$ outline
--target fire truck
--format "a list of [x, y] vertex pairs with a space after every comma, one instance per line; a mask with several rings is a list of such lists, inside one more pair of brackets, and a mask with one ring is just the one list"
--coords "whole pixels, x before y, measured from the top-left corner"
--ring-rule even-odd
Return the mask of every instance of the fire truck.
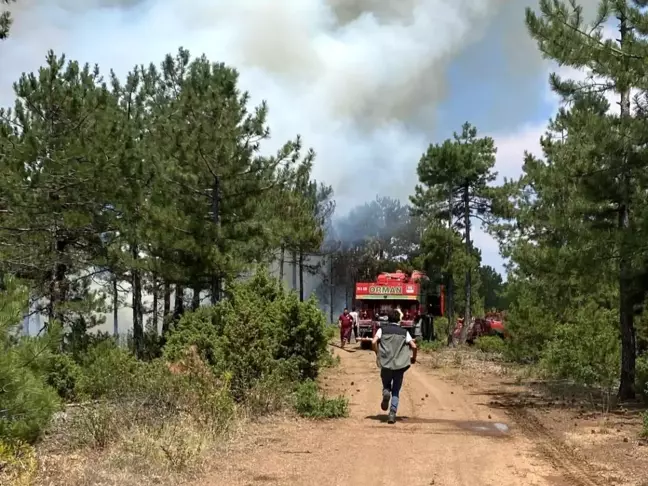
[[415, 338], [421, 335], [421, 325], [424, 319], [445, 315], [445, 297], [443, 285], [432, 286], [428, 278], [422, 271], [414, 271], [410, 274], [400, 271], [392, 273], [383, 272], [372, 282], [357, 282], [355, 288], [355, 306], [358, 313], [358, 333], [362, 346], [366, 348], [375, 334], [386, 314], [399, 306], [403, 316], [401, 322], [401, 326], [409, 331], [411, 335]]

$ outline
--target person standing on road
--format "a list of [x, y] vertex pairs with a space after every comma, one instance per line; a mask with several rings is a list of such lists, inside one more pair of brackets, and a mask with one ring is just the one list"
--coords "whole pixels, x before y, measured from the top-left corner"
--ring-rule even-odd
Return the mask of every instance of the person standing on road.
[[353, 320], [353, 332], [355, 337], [354, 338], [356, 342], [358, 341], [359, 337], [358, 331], [359, 331], [358, 327], [358, 323], [359, 315], [355, 307], [352, 307], [352, 309], [350, 313], [349, 313]]
[[397, 305], [396, 307], [396, 311], [399, 317], [399, 321], [397, 322], [401, 322], [403, 318], [403, 313], [401, 309], [400, 305]]
[[[381, 409], [386, 412], [389, 408], [388, 424], [394, 424], [399, 403], [399, 396], [405, 373], [412, 364], [416, 363], [417, 351], [417, 346], [410, 333], [399, 325], [399, 314], [394, 310], [388, 317], [388, 322], [381, 324], [372, 341], [372, 347], [377, 357], [377, 362], [381, 370], [382, 394]], [[410, 348], [412, 352], [410, 357]]]
[[345, 344], [349, 342], [350, 340], [353, 323], [353, 319], [349, 313], [348, 308], [344, 308], [343, 314], [341, 314], [338, 320], [338, 326], [340, 329], [340, 337], [341, 347], [344, 348]]

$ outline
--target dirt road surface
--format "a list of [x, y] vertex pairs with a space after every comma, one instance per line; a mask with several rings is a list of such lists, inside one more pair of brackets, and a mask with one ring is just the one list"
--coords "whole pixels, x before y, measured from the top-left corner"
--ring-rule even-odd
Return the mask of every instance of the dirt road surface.
[[219, 463], [208, 481], [202, 479], [201, 484], [231, 486], [254, 485], [335, 486], [429, 486], [598, 486], [597, 478], [577, 459], [547, 437], [523, 416], [489, 408], [487, 398], [444, 380], [441, 374], [422, 363], [414, 365], [406, 374], [397, 424], [387, 425], [385, 413], [380, 410], [381, 387], [373, 353], [352, 346], [344, 350], [336, 349], [335, 354], [341, 358], [340, 366], [332, 370], [322, 380], [328, 393], [344, 393], [350, 400], [350, 415], [349, 419], [320, 422], [289, 421], [258, 426], [254, 439], [234, 450]]

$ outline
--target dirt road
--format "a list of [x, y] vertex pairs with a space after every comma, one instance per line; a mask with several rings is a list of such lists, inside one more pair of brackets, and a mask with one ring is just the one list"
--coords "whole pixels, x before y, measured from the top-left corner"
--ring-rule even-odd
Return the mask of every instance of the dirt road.
[[596, 480], [576, 461], [536, 430], [532, 423], [524, 423], [524, 417], [518, 417], [515, 423], [507, 413], [487, 407], [488, 399], [444, 380], [441, 375], [423, 364], [416, 364], [407, 372], [400, 402], [399, 419], [395, 425], [387, 425], [385, 413], [380, 410], [381, 387], [373, 353], [352, 346], [346, 350], [335, 350], [342, 363], [324, 378], [325, 388], [332, 393], [343, 393], [350, 398], [351, 413], [348, 419], [314, 423], [291, 421], [259, 427], [253, 442], [241, 447], [219, 465], [209, 481], [201, 484], [234, 486], [247, 485], [271, 485], [318, 486], [322, 485], [377, 486], [543, 486], [547, 485], [597, 486]]

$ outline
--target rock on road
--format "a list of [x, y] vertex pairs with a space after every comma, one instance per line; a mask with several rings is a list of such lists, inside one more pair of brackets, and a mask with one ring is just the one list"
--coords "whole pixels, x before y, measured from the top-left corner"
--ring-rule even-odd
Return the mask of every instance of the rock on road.
[[199, 484], [231, 486], [254, 485], [335, 486], [429, 486], [539, 486], [567, 484], [549, 460], [537, 451], [535, 441], [526, 436], [500, 411], [488, 408], [488, 397], [472, 394], [470, 390], [443, 380], [439, 373], [423, 364], [414, 364], [406, 374], [400, 402], [399, 419], [395, 425], [387, 425], [385, 413], [380, 410], [381, 387], [374, 354], [351, 345], [345, 350], [335, 349], [335, 354], [341, 358], [340, 366], [330, 371], [325, 379], [328, 391], [345, 394], [350, 400], [350, 418], [320, 422], [288, 421], [259, 426], [253, 442], [230, 453], [216, 465], [208, 480], [203, 479]]

